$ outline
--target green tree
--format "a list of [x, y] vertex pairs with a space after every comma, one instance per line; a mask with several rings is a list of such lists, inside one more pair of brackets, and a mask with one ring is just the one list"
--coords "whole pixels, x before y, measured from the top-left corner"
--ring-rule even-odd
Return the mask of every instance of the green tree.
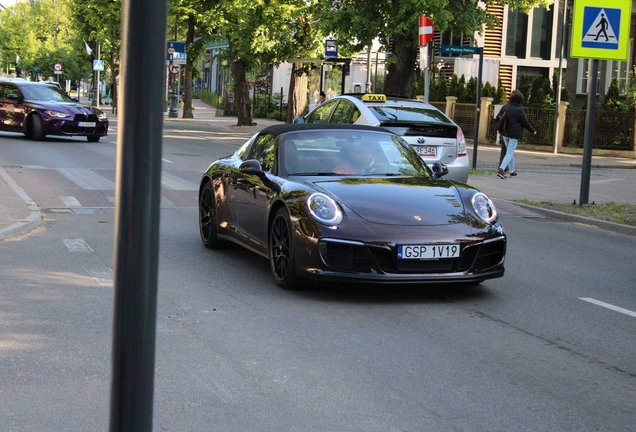
[[477, 100], [477, 90], [478, 82], [477, 77], [471, 77], [468, 81], [466, 85], [465, 99], [465, 103], [475, 103]]
[[[390, 39], [394, 47], [393, 53], [388, 59], [388, 72], [385, 85], [385, 93], [406, 96], [412, 96], [414, 73], [413, 65], [416, 61], [418, 49], [418, 15], [429, 16], [437, 30], [444, 31], [451, 28], [455, 34], [472, 34], [483, 29], [484, 24], [491, 25], [495, 23], [495, 17], [488, 15], [485, 8], [477, 0], [396, 0], [388, 2], [384, 0], [349, 0], [345, 1], [319, 0], [319, 8], [317, 15], [327, 34], [331, 34], [337, 38], [340, 47], [359, 51], [372, 40], [378, 37], [386, 50]], [[548, 6], [553, 0], [501, 0], [500, 3], [525, 11], [540, 5]], [[496, 2], [493, 0], [486, 0], [486, 5]]]
[[507, 94], [505, 89], [500, 80], [493, 100], [493, 103], [498, 105], [501, 104], [506, 104], [508, 100]]
[[494, 97], [496, 93], [496, 89], [489, 83], [491, 82], [486, 82], [483, 87], [482, 92], [482, 97], [490, 97], [494, 98]]

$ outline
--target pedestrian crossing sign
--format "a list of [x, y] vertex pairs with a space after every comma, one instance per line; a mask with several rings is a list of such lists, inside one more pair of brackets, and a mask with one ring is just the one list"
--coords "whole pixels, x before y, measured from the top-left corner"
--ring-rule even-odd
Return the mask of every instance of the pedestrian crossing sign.
[[593, 59], [626, 61], [628, 56], [630, 24], [632, 4], [632, 0], [615, 0], [611, 2], [604, 0], [575, 0], [572, 25], [571, 46], [571, 57]]

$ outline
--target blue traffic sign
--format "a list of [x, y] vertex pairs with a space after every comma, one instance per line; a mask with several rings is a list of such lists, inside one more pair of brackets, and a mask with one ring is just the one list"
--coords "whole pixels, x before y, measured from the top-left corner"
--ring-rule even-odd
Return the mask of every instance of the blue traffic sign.
[[93, 63], [93, 70], [96, 71], [104, 71], [104, 61], [102, 60], [94, 60]]
[[621, 10], [613, 8], [585, 7], [583, 17], [583, 24], [582, 47], [589, 48], [596, 48], [614, 50], [618, 49], [618, 44], [620, 33], [620, 22]]

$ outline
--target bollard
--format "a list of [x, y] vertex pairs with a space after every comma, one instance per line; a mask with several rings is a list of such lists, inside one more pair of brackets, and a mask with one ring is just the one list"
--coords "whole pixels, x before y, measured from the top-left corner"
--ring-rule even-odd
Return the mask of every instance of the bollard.
[[170, 96], [171, 100], [169, 112], [169, 118], [177, 118], [178, 116], [177, 100], [177, 96], [175, 91], [172, 91]]

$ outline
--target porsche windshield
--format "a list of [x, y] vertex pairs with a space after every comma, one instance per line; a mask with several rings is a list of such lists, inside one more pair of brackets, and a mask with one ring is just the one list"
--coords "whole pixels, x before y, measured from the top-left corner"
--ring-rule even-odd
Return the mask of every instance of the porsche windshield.
[[284, 134], [280, 142], [281, 172], [290, 175], [369, 175], [392, 176], [430, 176], [429, 171], [416, 153], [398, 136], [382, 132], [351, 130], [318, 130], [309, 132], [296, 132]]

